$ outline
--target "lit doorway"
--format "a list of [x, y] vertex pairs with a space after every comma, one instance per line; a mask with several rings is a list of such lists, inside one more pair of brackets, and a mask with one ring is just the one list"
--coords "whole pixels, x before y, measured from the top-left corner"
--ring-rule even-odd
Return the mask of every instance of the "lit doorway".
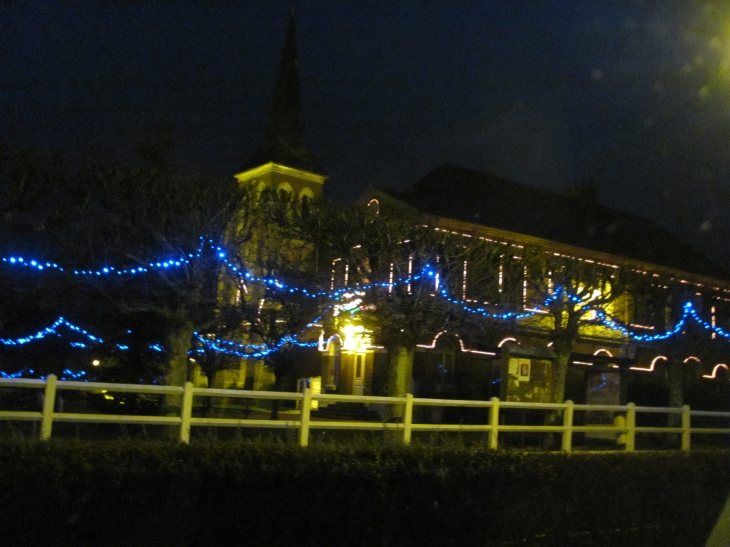
[[366, 353], [355, 353], [355, 361], [353, 369], [353, 395], [364, 395], [365, 364]]

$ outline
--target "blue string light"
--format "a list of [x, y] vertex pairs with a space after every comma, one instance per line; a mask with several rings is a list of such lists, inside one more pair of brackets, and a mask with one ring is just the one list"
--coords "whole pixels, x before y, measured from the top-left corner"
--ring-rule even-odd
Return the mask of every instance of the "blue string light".
[[[59, 380], [75, 380], [84, 379], [84, 381], [90, 381], [83, 378], [87, 375], [87, 371], [81, 371], [75, 372], [68, 368], [63, 370], [59, 376]], [[25, 368], [21, 370], [13, 373], [7, 373], [3, 371], [0, 371], [0, 378], [9, 379], [13, 379], [34, 376], [35, 371], [32, 369]], [[41, 376], [40, 379], [45, 380], [47, 376]]]
[[[208, 349], [217, 352], [244, 358], [261, 359], [281, 349], [287, 345], [294, 345], [300, 347], [317, 347], [319, 342], [302, 342], [297, 339], [299, 335], [285, 336], [275, 346], [270, 347], [265, 344], [246, 344], [224, 339], [218, 340], [209, 340], [197, 332], [193, 332], [195, 338]], [[307, 324], [306, 330], [311, 329], [322, 319], [323, 315], [322, 314]], [[194, 353], [203, 353], [205, 348], [198, 348]], [[253, 349], [254, 351], [246, 353], [246, 349]], [[324, 313], [333, 308], [330, 305]]]
[[[355, 291], [366, 291], [414, 284], [421, 280], [431, 281], [437, 277], [437, 273], [430, 265], [426, 265], [419, 274], [397, 279], [391, 282], [377, 282], [329, 291], [312, 291], [303, 287], [291, 286], [274, 277], [257, 277], [230, 261], [225, 250], [210, 239], [200, 237], [200, 244], [194, 253], [189, 253], [183, 258], [169, 259], [133, 268], [119, 268], [108, 266], [95, 270], [69, 270], [75, 275], [87, 276], [120, 275], [132, 275], [144, 273], [157, 269], [167, 270], [181, 267], [201, 257], [206, 248], [213, 250], [215, 255], [232, 273], [245, 282], [261, 283], [268, 288], [293, 293], [298, 293], [310, 298], [323, 298], [340, 301]], [[661, 334], [638, 334], [606, 316], [600, 309], [596, 311], [597, 318], [605, 326], [637, 341], [649, 342], [664, 340], [681, 332], [689, 318], [693, 320], [707, 330], [730, 340], [730, 334], [719, 327], [714, 326], [700, 318], [691, 303], [686, 303], [682, 317], [673, 329]], [[280, 348], [284, 344], [307, 345], [292, 338], [285, 339], [275, 348], [267, 348], [262, 345], [249, 345], [227, 340], [212, 342], [199, 337], [202, 344], [214, 351], [246, 357], [261, 358]], [[483, 307], [474, 308], [465, 301], [451, 297], [445, 288], [441, 288], [436, 294], [451, 304], [462, 308], [464, 312], [498, 320], [521, 320], [534, 316], [538, 310], [520, 313], [508, 311], [499, 313], [490, 311]], [[62, 325], [84, 336], [92, 343], [104, 343], [102, 339], [68, 322], [61, 317], [50, 326], [32, 335], [15, 339], [0, 339], [0, 343], [7, 346], [22, 345], [42, 339], [51, 334], [60, 336], [57, 330]], [[1, 259], [4, 264], [31, 268], [39, 271], [56, 270], [63, 273], [68, 270], [55, 263], [27, 259], [18, 255]], [[571, 294], [562, 287], [558, 287], [544, 302], [546, 309], [560, 300], [575, 304], [589, 305], [590, 301]], [[155, 352], [163, 352], [164, 348], [157, 343], [148, 347]], [[85, 342], [71, 342], [72, 347], [83, 348], [89, 347]], [[129, 346], [116, 343], [116, 348], [121, 351], [129, 350]]]
[[637, 334], [617, 322], [607, 318], [604, 312], [598, 310], [597, 315], [602, 323], [611, 329], [619, 331], [626, 336], [638, 341], [645, 342], [651, 342], [667, 339], [681, 332], [689, 318], [707, 330], [726, 339], [730, 339], [730, 334], [721, 328], [713, 325], [701, 318], [690, 301], [683, 305], [683, 312], [682, 316], [673, 329], [661, 334], [652, 335], [642, 334]]
[[520, 313], [512, 312], [495, 313], [487, 311], [485, 308], [474, 308], [467, 305], [464, 301], [451, 298], [445, 290], [439, 292], [440, 296], [453, 305], [459, 306], [468, 313], [482, 316], [488, 318], [503, 320], [520, 320], [533, 316], [538, 312], [534, 311]]
[[[300, 347], [316, 347], [319, 342], [302, 342], [297, 339], [297, 335], [283, 337], [276, 346], [268, 347], [264, 344], [245, 344], [225, 339], [214, 341], [208, 340], [195, 331], [194, 336], [204, 347], [190, 353], [203, 353], [206, 349], [243, 358], [262, 359], [288, 345], [294, 345]], [[665, 340], [681, 332], [690, 318], [705, 329], [730, 340], [730, 333], [702, 319], [689, 301], [683, 307], [683, 314], [673, 329], [661, 334], [650, 335], [644, 334], [637, 334], [614, 320], [607, 318], [603, 311], [597, 310], [596, 314], [599, 321], [607, 327], [620, 332], [625, 336], [641, 342], [651, 342]], [[94, 343], [101, 344], [103, 339], [59, 317], [52, 325], [29, 336], [12, 339], [0, 339], [0, 343], [7, 346], [18, 346], [42, 339], [51, 334], [61, 336], [57, 328], [64, 326], [76, 333], [81, 334]], [[496, 319], [522, 319], [535, 314], [535, 312], [519, 314], [512, 312], [497, 314], [488, 312], [483, 308], [470, 308], [461, 301], [451, 299], [445, 291], [440, 291], [440, 295], [453, 304], [460, 304], [465, 311]], [[546, 306], [563, 296], [569, 301], [575, 303], [584, 303], [583, 299], [559, 289], [556, 293], [545, 301]], [[33, 369], [23, 369], [22, 371], [11, 373], [0, 371], [0, 378], [17, 378], [33, 374]], [[86, 371], [75, 372], [65, 368], [60, 379], [80, 379], [87, 374]], [[70, 342], [71, 347], [88, 348], [88, 344], [81, 342]], [[156, 352], [164, 352], [164, 348], [157, 343], [148, 347]], [[323, 318], [322, 314], [308, 324], [306, 328], [311, 328]], [[388, 287], [388, 282], [379, 284], [371, 284], [371, 287]], [[116, 344], [116, 348], [123, 351], [130, 347], [120, 344]], [[331, 311], [331, 305], [325, 312]]]
[[[43, 339], [50, 335], [62, 336], [58, 329], [63, 326], [74, 332], [86, 337], [89, 342], [93, 342], [96, 345], [104, 343], [104, 339], [98, 336], [92, 334], [88, 331], [78, 326], [71, 323], [62, 317], [59, 317], [53, 324], [31, 335], [14, 339], [4, 339], [0, 338], [0, 344], [7, 346], [19, 346], [27, 344], [31, 342]], [[82, 342], [69, 342], [70, 347], [85, 349], [91, 347], [88, 343]], [[148, 347], [154, 351], [163, 352], [164, 348], [158, 344], [153, 344]], [[115, 348], [121, 351], [128, 351], [130, 346], [122, 344], [116, 344]]]
[[[571, 294], [566, 291], [564, 287], [556, 287], [556, 288], [552, 295], [546, 299], [545, 303], [544, 303], [546, 307], [549, 307], [553, 302], [557, 302], [563, 299], [575, 304], [584, 304], [590, 302], [582, 299], [576, 295]], [[586, 297], [590, 299], [589, 295]]]
[[65, 326], [75, 331], [86, 335], [90, 339], [95, 341], [97, 340], [102, 341], [98, 337], [94, 337], [90, 335], [85, 331], [66, 321], [63, 317], [59, 317], [53, 324], [31, 335], [14, 339], [4, 339], [0, 338], [0, 344], [7, 346], [15, 346], [24, 345], [33, 341], [40, 340], [50, 335], [60, 335], [57, 330], [61, 326]]
[[[21, 266], [33, 268], [38, 270], [55, 269], [61, 272], [69, 271], [76, 275], [88, 277], [100, 277], [108, 275], [133, 275], [147, 273], [153, 270], [164, 270], [181, 267], [188, 264], [194, 259], [200, 258], [205, 248], [213, 250], [217, 258], [242, 281], [254, 283], [260, 283], [270, 288], [295, 293], [299, 293], [311, 299], [322, 298], [338, 299], [342, 294], [352, 290], [348, 288], [339, 289], [331, 293], [327, 291], [311, 291], [307, 288], [291, 286], [274, 277], [261, 277], [255, 276], [229, 260], [226, 251], [221, 247], [214, 244], [213, 240], [206, 241], [201, 237], [199, 246], [194, 253], [189, 253], [185, 258], [169, 259], [158, 262], [151, 262], [144, 266], [139, 266], [132, 268], [120, 268], [112, 266], [107, 266], [97, 269], [68, 270], [54, 263], [44, 262], [17, 257], [2, 258], [2, 262], [14, 266]], [[378, 287], [387, 287], [389, 283], [374, 283], [358, 288], [362, 291]], [[400, 279], [395, 283], [399, 284], [416, 282], [422, 276], [413, 276], [408, 278]], [[434, 276], [433, 271], [428, 274]]]
[[24, 369], [14, 373], [7, 373], [0, 370], [0, 378], [11, 379], [20, 378], [26, 375], [32, 375], [35, 371], [32, 369]]
[[[297, 340], [295, 336], [287, 336], [282, 338], [275, 346], [262, 349], [262, 345], [249, 345], [234, 343], [225, 340], [217, 341], [211, 341], [206, 339], [198, 333], [194, 333], [196, 339], [208, 349], [213, 351], [243, 358], [262, 359], [275, 352], [280, 350], [287, 345], [294, 345], [300, 347], [316, 347], [319, 342], [302, 342]], [[253, 348], [260, 348], [256, 351], [250, 352], [240, 351], [226, 347], [224, 347], [230, 345], [244, 349], [248, 347]], [[205, 349], [199, 348], [196, 353], [202, 353]]]
[[27, 260], [22, 257], [10, 257], [8, 258], [2, 258], [2, 262], [12, 265], [24, 266], [41, 271], [53, 269], [63, 272], [65, 270], [57, 264], [46, 262], [41, 262], [34, 260]]
[[[300, 294], [310, 298], [325, 298], [337, 301], [341, 300], [343, 296], [356, 290], [363, 291], [413, 284], [424, 278], [435, 279], [438, 273], [427, 263], [420, 275], [414, 275], [389, 282], [370, 283], [362, 286], [341, 288], [333, 291], [311, 291], [306, 288], [291, 286], [274, 277], [257, 277], [246, 271], [229, 260], [226, 251], [221, 247], [215, 245], [213, 240], [200, 237], [200, 244], [194, 253], [188, 253], [184, 258], [168, 259], [132, 268], [118, 268], [111, 266], [106, 266], [99, 269], [69, 270], [75, 275], [100, 277], [104, 275], [133, 275], [145, 273], [157, 269], [167, 270], [184, 266], [201, 257], [206, 247], [213, 250], [217, 258], [240, 279], [246, 282], [260, 283], [269, 288]], [[730, 338], [729, 334], [719, 327], [715, 327], [700, 318], [691, 306], [685, 306], [685, 312], [679, 324], [666, 333], [657, 335], [646, 335], [634, 333], [614, 321], [607, 319], [600, 310], [597, 314], [604, 325], [638, 341], [664, 340], [680, 332], [688, 317], [690, 317], [705, 328], [725, 338]], [[451, 304], [461, 307], [465, 312], [499, 320], [519, 320], [534, 316], [537, 311], [519, 313], [515, 312], [491, 312], [482, 307], [478, 308], [471, 307], [463, 300], [452, 298], [445, 289], [440, 289], [437, 294]], [[2, 262], [12, 266], [28, 267], [39, 271], [56, 270], [63, 273], [68, 270], [58, 264], [15, 256], [2, 258]], [[588, 302], [575, 295], [569, 293], [559, 286], [543, 304], [548, 307], [563, 298], [574, 304], [587, 304]], [[43, 338], [49, 334], [55, 334], [61, 321], [33, 335], [13, 341], [0, 339], [0, 343], [7, 345], [20, 345]], [[88, 336], [91, 341], [102, 343], [103, 341], [69, 324], [65, 324], [70, 328]], [[149, 348], [159, 352], [164, 351], [160, 345], [153, 345]], [[122, 351], [129, 350], [128, 346], [117, 344], [117, 348]], [[85, 347], [82, 343], [76, 342], [74, 347]]]
[[87, 374], [86, 371], [73, 372], [72, 370], [68, 369], [63, 369], [60, 379], [63, 380], [75, 380], [82, 379]]
[[193, 259], [200, 258], [204, 248], [203, 238], [201, 238], [201, 244], [195, 252], [187, 254], [186, 256], [158, 261], [150, 262], [145, 266], [139, 266], [131, 268], [120, 268], [112, 266], [105, 266], [98, 269], [72, 269], [64, 268], [58, 264], [38, 260], [28, 259], [18, 256], [5, 257], [1, 259], [3, 263], [13, 266], [22, 266], [40, 271], [55, 270], [61, 272], [70, 272], [74, 275], [90, 277], [96, 276], [97, 277], [108, 275], [134, 275], [148, 272], [155, 269], [169, 270], [167, 269], [178, 268], [190, 264]]

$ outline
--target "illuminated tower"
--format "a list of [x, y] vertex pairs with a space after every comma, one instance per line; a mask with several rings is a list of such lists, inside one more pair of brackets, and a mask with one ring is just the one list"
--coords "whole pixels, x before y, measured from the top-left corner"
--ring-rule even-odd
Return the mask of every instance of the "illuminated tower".
[[260, 188], [268, 187], [289, 192], [298, 199], [305, 198], [321, 197], [323, 184], [327, 177], [320, 174], [322, 170], [318, 162], [305, 145], [303, 136], [304, 128], [302, 112], [294, 14], [290, 17], [278, 75], [275, 86], [269, 119], [262, 144], [252, 158], [243, 166], [243, 170], [234, 176], [242, 183], [256, 184]]

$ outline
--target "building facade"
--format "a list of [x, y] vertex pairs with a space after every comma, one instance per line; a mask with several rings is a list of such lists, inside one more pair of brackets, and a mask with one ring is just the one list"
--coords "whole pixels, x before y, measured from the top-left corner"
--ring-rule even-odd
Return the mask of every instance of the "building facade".
[[[730, 327], [730, 274], [658, 226], [647, 220], [601, 206], [593, 186], [583, 185], [566, 195], [445, 164], [403, 192], [371, 187], [358, 201], [378, 214], [416, 216], [434, 230], [485, 243], [492, 254], [479, 265], [465, 260], [454, 298], [457, 306], [488, 310], [490, 328], [479, 334], [437, 331], [417, 343], [410, 389], [417, 396], [444, 398], [487, 399], [495, 395], [505, 400], [554, 401], [557, 383], [565, 383], [564, 398], [579, 402], [615, 404], [628, 402], [664, 405], [688, 402], [694, 406], [717, 407], [727, 404], [728, 343], [717, 327]], [[241, 185], [287, 193], [298, 200], [321, 198], [326, 175], [304, 143], [294, 18], [290, 19], [267, 128], [261, 147], [236, 176]], [[301, 353], [301, 365], [293, 370], [285, 386], [292, 390], [298, 377], [315, 377], [324, 391], [354, 394], [387, 394], [388, 357], [376, 329], [368, 332], [353, 313], [334, 330], [321, 329], [316, 350]], [[243, 359], [240, 369], [222, 371], [216, 385], [254, 389], [272, 389], [275, 379], [261, 360]], [[561, 336], [561, 321], [571, 322], [568, 312], [556, 311], [559, 299], [587, 308], [578, 313], [579, 324], [567, 343]], [[346, 260], [332, 264], [332, 289], [348, 286], [348, 264]], [[561, 354], [568, 363], [562, 379], [556, 375]], [[632, 284], [621, 285], [617, 276], [632, 275]], [[688, 315], [688, 301], [697, 316]]]

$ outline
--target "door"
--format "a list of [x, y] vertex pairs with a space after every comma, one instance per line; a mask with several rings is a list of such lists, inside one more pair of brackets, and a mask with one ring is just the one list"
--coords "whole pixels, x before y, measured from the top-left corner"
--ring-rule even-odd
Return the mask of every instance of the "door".
[[353, 395], [364, 395], [365, 358], [366, 354], [358, 353], [355, 356], [355, 365], [353, 368]]

